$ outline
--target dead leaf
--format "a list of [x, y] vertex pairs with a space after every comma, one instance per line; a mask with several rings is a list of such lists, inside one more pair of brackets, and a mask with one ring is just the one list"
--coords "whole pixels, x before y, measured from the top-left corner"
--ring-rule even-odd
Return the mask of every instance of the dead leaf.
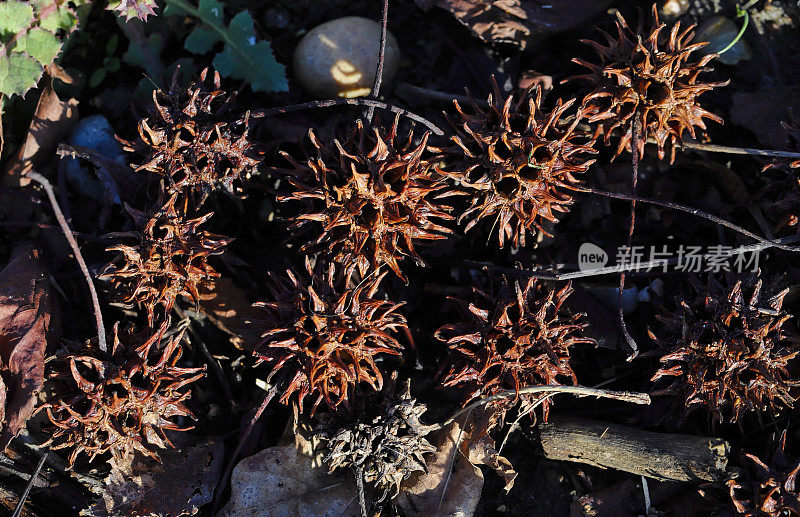
[[58, 144], [68, 133], [73, 124], [78, 120], [78, 101], [71, 99], [66, 102], [61, 101], [53, 90], [52, 81], [43, 81], [44, 85], [32, 120], [26, 137], [15, 158], [11, 160], [5, 172], [4, 181], [7, 186], [14, 187], [26, 186], [31, 180], [23, 177], [25, 168], [31, 164], [35, 169], [51, 159]]
[[787, 107], [800, 107], [800, 86], [790, 86], [755, 92], [741, 92], [733, 94], [731, 113], [731, 121], [735, 124], [748, 129], [754, 133], [760, 144], [779, 149], [783, 149], [787, 143], [787, 135], [780, 122], [788, 122], [788, 112]]
[[250, 351], [254, 350], [260, 341], [260, 331], [253, 323], [264, 317], [248, 300], [243, 291], [236, 286], [228, 277], [218, 277], [200, 287], [200, 310], [207, 315], [213, 324], [231, 336], [235, 345]]
[[175, 516], [196, 514], [200, 506], [211, 502], [222, 469], [224, 456], [224, 445], [220, 442], [210, 441], [184, 447], [180, 450], [168, 449], [159, 453], [161, 463], [155, 460], [138, 458], [132, 465], [132, 474], [127, 475], [115, 469], [107, 481], [106, 489], [101, 498], [94, 506], [80, 513], [85, 516], [128, 515], [166, 515]]
[[524, 49], [531, 39], [566, 31], [579, 26], [589, 19], [604, 11], [611, 0], [564, 0], [557, 2], [537, 0], [437, 0], [436, 5], [452, 12], [456, 19], [470, 29], [483, 40], [489, 43], [509, 43], [517, 45]]
[[313, 457], [303, 453], [311, 451], [312, 447], [299, 436], [299, 446], [288, 444], [271, 447], [240, 461], [234, 469], [231, 479], [231, 499], [218, 516], [243, 517], [257, 515], [264, 517], [292, 517], [300, 515], [304, 517], [358, 517], [360, 513], [354, 478], [343, 474], [329, 474], [321, 464], [319, 454]]
[[437, 448], [437, 452], [427, 459], [427, 473], [414, 473], [401, 486], [402, 492], [395, 501], [407, 516], [445, 517], [469, 517], [473, 515], [478, 503], [483, 485], [483, 476], [480, 470], [459, 452], [459, 446], [465, 438], [461, 423], [457, 421], [439, 432], [434, 444]]
[[8, 391], [5, 407], [5, 427], [0, 438], [0, 447], [5, 448], [13, 437], [18, 434], [32, 414], [37, 393], [42, 389], [44, 377], [44, 360], [48, 336], [51, 332], [52, 305], [47, 266], [41, 259], [39, 253], [31, 243], [24, 243], [13, 249], [9, 263], [0, 273], [0, 357]]

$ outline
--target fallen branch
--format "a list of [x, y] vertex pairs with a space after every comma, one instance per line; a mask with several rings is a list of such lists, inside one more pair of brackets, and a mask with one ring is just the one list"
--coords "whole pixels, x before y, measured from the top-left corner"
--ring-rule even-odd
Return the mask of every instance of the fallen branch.
[[620, 425], [576, 418], [552, 415], [549, 422], [540, 424], [539, 429], [544, 456], [552, 460], [577, 462], [604, 468], [610, 468], [659, 480], [688, 481], [716, 481], [724, 476], [730, 447], [722, 438], [651, 432]]

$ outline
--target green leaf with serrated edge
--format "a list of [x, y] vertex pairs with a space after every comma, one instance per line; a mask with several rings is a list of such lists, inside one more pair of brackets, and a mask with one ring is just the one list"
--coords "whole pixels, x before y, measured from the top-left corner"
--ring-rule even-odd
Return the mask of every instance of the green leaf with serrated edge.
[[[121, 59], [131, 65], [144, 69], [148, 75], [156, 78], [161, 71], [156, 69], [152, 69], [149, 62], [145, 57], [139, 45], [131, 43]], [[145, 41], [145, 45], [154, 56], [159, 56], [165, 47], [164, 37], [159, 33], [152, 33]]]
[[285, 76], [285, 67], [275, 60], [270, 45], [265, 41], [257, 41], [252, 18], [247, 11], [243, 11], [234, 17], [227, 31], [226, 45], [223, 51], [214, 58], [213, 65], [222, 75], [238, 79], [244, 79], [249, 83], [254, 91], [288, 91], [288, 83]]
[[19, 95], [23, 94], [36, 85], [43, 72], [43, 68], [41, 64], [31, 57], [26, 54], [15, 52], [5, 55], [4, 49], [0, 45], [0, 50], [3, 54], [0, 58], [0, 94], [11, 95], [17, 94]]
[[195, 54], [204, 54], [208, 52], [213, 48], [214, 44], [221, 40], [221, 36], [213, 29], [209, 27], [199, 26], [194, 29], [189, 35], [185, 41], [184, 46], [185, 49]]
[[33, 6], [25, 2], [12, 0], [0, 2], [0, 36], [5, 40], [11, 37], [20, 31], [31, 26], [34, 20], [34, 13]]
[[60, 51], [62, 43], [54, 34], [46, 30], [36, 27], [20, 35], [17, 39], [13, 51], [22, 52], [26, 53], [35, 59], [44, 66], [51, 64], [55, 59]]
[[[77, 25], [78, 20], [74, 11], [64, 2], [55, 2], [52, 0], [35, 0], [31, 2], [35, 8], [39, 22], [39, 27], [54, 33], [62, 30], [68, 33], [72, 31]], [[74, 5], [81, 5], [87, 3], [84, 1], [75, 1]]]

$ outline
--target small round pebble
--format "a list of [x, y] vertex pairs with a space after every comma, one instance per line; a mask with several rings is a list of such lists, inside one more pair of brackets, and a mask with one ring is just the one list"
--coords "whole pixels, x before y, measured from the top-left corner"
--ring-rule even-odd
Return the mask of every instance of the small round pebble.
[[[381, 25], [373, 20], [361, 17], [352, 16], [336, 19], [319, 25], [306, 34], [299, 43], [294, 53], [293, 64], [295, 77], [304, 90], [314, 97], [319, 98], [344, 97], [349, 98], [369, 95], [374, 82], [377, 66], [380, 43]], [[390, 82], [399, 67], [400, 53], [396, 38], [388, 32], [384, 57], [383, 84]]]

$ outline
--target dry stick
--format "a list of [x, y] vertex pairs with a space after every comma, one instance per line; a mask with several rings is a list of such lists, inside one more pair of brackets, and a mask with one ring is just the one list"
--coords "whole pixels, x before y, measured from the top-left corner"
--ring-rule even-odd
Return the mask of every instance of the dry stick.
[[39, 475], [50, 451], [45, 451], [41, 456], [37, 465], [34, 471], [31, 475], [19, 500], [11, 517], [19, 517], [23, 509], [25, 503], [35, 482]]
[[68, 224], [65, 219], [54, 193], [53, 189], [49, 181], [41, 175], [35, 172], [30, 171], [25, 175], [29, 178], [39, 183], [44, 189], [50, 201], [52, 209], [61, 228], [62, 232], [67, 240], [72, 250], [87, 284], [93, 305], [98, 335], [98, 346], [102, 353], [107, 353], [107, 348], [104, 323], [97, 293], [87, 266], [76, 241]]
[[[384, 63], [385, 55], [385, 48], [387, 36], [388, 8], [388, 0], [383, 0], [382, 21], [380, 43], [376, 73], [372, 90], [370, 94], [370, 98], [377, 99], [381, 86]], [[374, 114], [374, 106], [370, 106], [368, 110], [367, 120], [371, 124]]]
[[[525, 278], [536, 278], [541, 280], [559, 282], [627, 272], [631, 272], [677, 264], [679, 260], [678, 257], [666, 260], [659, 259], [643, 262], [604, 267], [592, 270], [563, 273], [550, 273], [505, 267], [500, 267], [485, 263], [468, 261], [461, 261], [465, 267], [484, 269], [490, 269], [507, 274]], [[756, 244], [742, 246], [718, 253], [713, 254], [714, 257], [722, 258], [747, 253], [758, 252], [785, 244], [800, 241], [800, 234], [771, 241], [766, 241]], [[713, 255], [697, 255], [702, 259]]]
[[394, 91], [397, 96], [409, 96], [451, 104], [455, 100], [462, 104], [466, 105], [470, 103], [474, 103], [481, 107], [490, 107], [489, 103], [484, 100], [478, 99], [474, 99], [465, 95], [461, 95], [424, 88], [404, 82], [396, 86]]
[[283, 385], [282, 378], [272, 386], [265, 396], [253, 417], [252, 417], [240, 439], [231, 457], [228, 462], [218, 485], [218, 490], [214, 500], [213, 509], [212, 514], [216, 514], [217, 507], [222, 493], [232, 472], [235, 462], [245, 443], [257, 422], [271, 401], [277, 393], [279, 388]]
[[[749, 148], [743, 148], [712, 144], [707, 144], [692, 142], [685, 142], [679, 145], [683, 148], [695, 150], [721, 153], [743, 155], [763, 156], [768, 157], [795, 158], [794, 159], [800, 158], [800, 153], [796, 152], [773, 150], [765, 150]], [[653, 141], [647, 140], [650, 143], [656, 143]]]
[[337, 99], [330, 99], [313, 101], [292, 105], [267, 109], [253, 112], [252, 117], [266, 117], [298, 111], [310, 109], [322, 108], [346, 105], [361, 106], [371, 106], [398, 114], [409, 119], [422, 124], [438, 136], [444, 135], [444, 131], [430, 121], [421, 116], [394, 105], [372, 99], [356, 98], [339, 98]]
[[518, 397], [520, 395], [539, 393], [568, 393], [581, 397], [592, 396], [600, 398], [606, 398], [644, 405], [650, 404], [651, 400], [649, 395], [644, 393], [624, 391], [618, 391], [590, 388], [581, 386], [559, 385], [543, 385], [521, 388], [517, 390], [505, 390], [494, 395], [477, 400], [458, 411], [443, 423], [437, 425], [433, 429], [441, 429], [452, 423], [461, 415], [482, 405], [499, 400]]
[[363, 474], [363, 467], [357, 467], [356, 472], [356, 482], [359, 502], [361, 515], [363, 517], [368, 517], [366, 506], [366, 500], [364, 487]]
[[[629, 332], [625, 321], [623, 307], [623, 295], [626, 277], [626, 273], [622, 272], [620, 275], [618, 291], [618, 317], [622, 334], [631, 349], [631, 353], [626, 360], [629, 361], [633, 360], [639, 353], [638, 346]], [[636, 195], [638, 180], [639, 153], [638, 146], [641, 130], [639, 123], [639, 112], [638, 109], [634, 116], [633, 124], [631, 129], [632, 135], [631, 139], [632, 159], [632, 192], [635, 197]], [[636, 206], [636, 199], [631, 199], [629, 226], [626, 244], [625, 253], [629, 253], [632, 247], [635, 226]]]

